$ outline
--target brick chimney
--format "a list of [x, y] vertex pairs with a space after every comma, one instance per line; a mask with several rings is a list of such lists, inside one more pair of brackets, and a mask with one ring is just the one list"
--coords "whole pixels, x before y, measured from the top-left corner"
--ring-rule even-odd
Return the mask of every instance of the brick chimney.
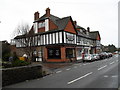
[[39, 19], [39, 12], [38, 11], [34, 13], [34, 21]]
[[90, 27], [87, 27], [87, 31], [90, 32]]
[[46, 10], [46, 17], [50, 17], [50, 11], [49, 6]]
[[76, 20], [75, 22], [74, 20], [73, 22], [76, 27], [77, 23]]
[[90, 28], [88, 27], [87, 27], [86, 33], [88, 36], [90, 32]]

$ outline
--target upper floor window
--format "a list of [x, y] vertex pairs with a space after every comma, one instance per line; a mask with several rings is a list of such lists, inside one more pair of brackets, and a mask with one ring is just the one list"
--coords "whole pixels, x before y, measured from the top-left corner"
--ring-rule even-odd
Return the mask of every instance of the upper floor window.
[[40, 22], [39, 24], [39, 28], [45, 27], [45, 22]]

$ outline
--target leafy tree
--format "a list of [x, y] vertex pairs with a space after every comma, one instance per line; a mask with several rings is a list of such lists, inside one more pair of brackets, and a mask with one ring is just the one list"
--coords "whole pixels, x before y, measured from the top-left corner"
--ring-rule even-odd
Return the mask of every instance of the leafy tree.
[[6, 41], [2, 41], [2, 60], [4, 61], [8, 61], [10, 56], [11, 56], [10, 52], [11, 52], [10, 48], [10, 44]]
[[108, 48], [109, 52], [113, 52], [112, 53], [116, 51], [118, 49], [114, 46], [116, 45], [111, 44], [113, 45], [108, 45]]

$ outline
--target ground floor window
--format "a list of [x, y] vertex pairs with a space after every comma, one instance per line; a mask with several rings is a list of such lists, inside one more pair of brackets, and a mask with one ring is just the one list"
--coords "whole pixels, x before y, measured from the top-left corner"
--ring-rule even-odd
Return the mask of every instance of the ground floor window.
[[61, 57], [61, 52], [60, 48], [56, 48], [52, 47], [54, 48], [48, 48], [48, 59], [60, 59]]
[[66, 48], [66, 56], [67, 58], [71, 58], [75, 57], [75, 49], [73, 48]]

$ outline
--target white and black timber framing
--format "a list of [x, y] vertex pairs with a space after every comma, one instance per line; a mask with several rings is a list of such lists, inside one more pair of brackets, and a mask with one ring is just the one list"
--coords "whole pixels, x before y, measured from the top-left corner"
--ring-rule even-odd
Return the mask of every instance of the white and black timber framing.
[[[84, 37], [68, 32], [60, 30], [61, 31], [57, 31], [46, 33], [47, 32], [43, 33], [39, 33], [34, 35], [35, 36], [25, 37], [26, 36], [22, 37], [16, 38], [11, 41], [17, 46], [15, 47], [19, 47], [34, 46], [39, 46], [54, 45], [66, 45], [70, 44], [68, 45], [84, 46], [93, 46], [94, 42], [95, 41], [89, 38]], [[29, 44], [26, 44], [27, 43]]]

